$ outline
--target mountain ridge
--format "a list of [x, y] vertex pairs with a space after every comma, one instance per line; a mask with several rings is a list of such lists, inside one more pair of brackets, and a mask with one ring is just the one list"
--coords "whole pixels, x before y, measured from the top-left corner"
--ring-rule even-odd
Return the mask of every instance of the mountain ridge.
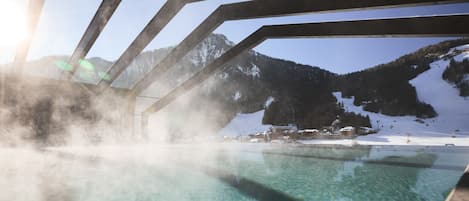
[[[370, 124], [363, 123], [368, 117], [348, 113], [338, 104], [333, 92], [340, 91], [344, 97], [355, 97], [354, 104], [358, 106], [362, 106], [368, 111], [394, 116], [411, 115], [421, 118], [430, 118], [438, 115], [430, 105], [419, 101], [414, 87], [409, 84], [410, 80], [429, 69], [429, 64], [449, 49], [461, 44], [469, 43], [469, 39], [458, 39], [422, 48], [413, 53], [405, 55], [389, 63], [380, 65], [364, 70], [340, 75], [314, 66], [299, 64], [295, 62], [273, 58], [251, 50], [246, 52], [229, 64], [225, 70], [216, 74], [199, 87], [184, 96], [185, 100], [169, 106], [164, 115], [170, 119], [177, 119], [178, 122], [171, 122], [172, 127], [183, 127], [184, 123], [191, 120], [187, 118], [205, 117], [207, 122], [198, 122], [205, 125], [211, 120], [215, 126], [209, 129], [187, 128], [191, 133], [198, 132], [214, 131], [226, 125], [237, 113], [251, 113], [265, 110], [263, 124], [284, 125], [291, 123], [297, 124], [301, 128], [319, 128], [330, 124], [336, 117], [343, 118], [352, 116], [354, 118], [342, 119], [344, 123], [359, 126], [366, 126]], [[167, 72], [162, 80], [157, 81], [145, 91], [145, 95], [156, 97], [161, 97], [174, 87], [186, 80], [204, 66], [221, 55], [234, 45], [225, 36], [213, 33]], [[139, 55], [116, 81], [112, 86], [123, 88], [129, 88], [149, 71], [171, 51], [171, 47], [144, 52]], [[90, 62], [95, 64], [95, 72], [106, 72], [113, 62], [91, 57]], [[98, 75], [80, 77], [80, 72], [86, 74], [85, 69], [80, 69], [78, 80], [94, 83], [99, 79]], [[41, 72], [61, 71], [56, 66], [52, 65], [55, 70], [42, 70]], [[29, 67], [46, 64], [36, 61], [36, 64], [30, 62]], [[179, 133], [188, 133], [177, 128]], [[266, 104], [269, 99], [271, 104]]]

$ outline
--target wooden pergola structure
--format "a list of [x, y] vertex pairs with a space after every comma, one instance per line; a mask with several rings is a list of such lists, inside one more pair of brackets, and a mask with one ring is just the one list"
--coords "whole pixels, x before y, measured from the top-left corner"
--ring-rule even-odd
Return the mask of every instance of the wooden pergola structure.
[[[197, 86], [216, 72], [222, 70], [226, 64], [234, 59], [242, 53], [253, 48], [267, 39], [274, 38], [286, 38], [307, 37], [314, 38], [331, 37], [335, 38], [350, 37], [460, 37], [469, 36], [469, 14], [455, 15], [381, 19], [294, 24], [276, 25], [265, 25], [253, 33], [179, 86], [175, 88], [144, 111], [142, 115], [142, 127], [144, 131], [147, 126], [148, 116], [158, 111], [189, 90]], [[143, 90], [147, 88], [155, 81], [161, 79], [163, 75], [218, 27], [225, 22], [229, 21], [292, 15], [299, 15], [329, 12], [341, 12], [353, 10], [363, 10], [443, 4], [469, 2], [469, 0], [332, 0], [325, 1], [305, 0], [253, 0], [243, 2], [221, 5], [200, 24], [147, 74], [130, 89], [129, 102], [129, 115], [134, 116], [135, 100]], [[204, 0], [168, 0], [161, 8], [111, 67], [108, 71], [109, 79], [99, 81], [96, 86], [87, 85], [86, 88], [93, 88], [93, 93], [98, 94], [110, 89], [111, 85], [143, 50], [187, 4], [203, 1]], [[68, 72], [66, 79], [70, 81], [77, 69], [77, 62], [85, 57], [121, 2], [121, 0], [103, 0], [70, 58], [69, 63], [73, 68]], [[17, 72], [21, 73], [32, 40], [27, 40], [18, 48], [14, 63]], [[31, 0], [30, 9], [30, 30], [35, 30], [45, 0]]]
[[[159, 99], [142, 113], [142, 135], [146, 135], [145, 130], [148, 125], [148, 119], [150, 114], [157, 112], [188, 91], [199, 85], [215, 73], [224, 69], [229, 62], [268, 39], [275, 38], [289, 38], [306, 37], [310, 38], [377, 37], [469, 37], [469, 14], [453, 15], [379, 19], [276, 25], [266, 25], [257, 30], [209, 64], [204, 67], [190, 78]], [[341, 12], [353, 10], [363, 10], [443, 4], [449, 4], [469, 2], [469, 0], [331, 0], [324, 1], [313, 0], [253, 0], [243, 2], [221, 5], [200, 24], [167, 55], [147, 74], [127, 91], [125, 96], [128, 96], [127, 115], [130, 126], [134, 126], [133, 118], [135, 111], [135, 101], [138, 96], [155, 81], [161, 79], [164, 74], [208, 36], [218, 27], [227, 21], [241, 20], [281, 16], [331, 12]], [[101, 80], [94, 86], [81, 83], [67, 83], [74, 85], [79, 85], [83, 88], [73, 87], [73, 93], [81, 93], [80, 89], [85, 89], [97, 96], [111, 89], [112, 84], [144, 49], [187, 4], [203, 1], [204, 0], [168, 0], [161, 8], [111, 67], [108, 71], [109, 79]], [[72, 67], [71, 71], [66, 72], [66, 80], [71, 82], [78, 65], [78, 61], [85, 58], [106, 25], [120, 4], [122, 0], [103, 0], [72, 54], [68, 62]], [[21, 79], [22, 71], [31, 43], [31, 37], [22, 43], [17, 49], [13, 64], [17, 73]], [[30, 0], [29, 11], [30, 15], [29, 29], [34, 33], [38, 23], [45, 0]], [[467, 200], [467, 172], [448, 200]]]

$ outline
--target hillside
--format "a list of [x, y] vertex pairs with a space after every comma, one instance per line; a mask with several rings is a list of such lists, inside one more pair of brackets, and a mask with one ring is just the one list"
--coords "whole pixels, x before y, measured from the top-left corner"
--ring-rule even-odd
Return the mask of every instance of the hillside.
[[[463, 60], [461, 54], [457, 50], [467, 49], [467, 45], [456, 48], [456, 46], [469, 43], [468, 39], [459, 39], [461, 40], [448, 41], [426, 47], [407, 55], [387, 64], [383, 64], [363, 71], [342, 75], [336, 76], [336, 80], [330, 83], [333, 87], [333, 91], [338, 91], [342, 93], [334, 93], [335, 98], [337, 98], [340, 105], [344, 105], [345, 112], [351, 112], [371, 117], [371, 123], [375, 128], [384, 127], [382, 117], [387, 117], [392, 122], [385, 125], [389, 128], [401, 127], [405, 131], [407, 126], [395, 122], [403, 122], [396, 120], [400, 118], [409, 119], [411, 124], [415, 124], [417, 119], [422, 118], [418, 122], [431, 122], [435, 119], [439, 119], [438, 115], [445, 112], [433, 107], [451, 106], [455, 104], [450, 101], [443, 103], [434, 103], [430, 97], [438, 97], [454, 99], [460, 99], [464, 94], [463, 92], [468, 75], [466, 69], [467, 65], [465, 65], [468, 60]], [[454, 58], [459, 62], [452, 61], [445, 71], [447, 75], [449, 70], [453, 73], [453, 81], [444, 82], [441, 73], [436, 80], [426, 80], [427, 83], [420, 84], [418, 89], [412, 83], [418, 76], [430, 71], [432, 63], [443, 58], [447, 60]], [[461, 92], [459, 97], [440, 95], [432, 90], [432, 83], [441, 83], [443, 82], [450, 88], [460, 88]], [[461, 127], [460, 123], [464, 122], [464, 118], [469, 119], [468, 115], [463, 115], [453, 120], [460, 126], [452, 124], [446, 124], [454, 126], [444, 126], [441, 124], [436, 124], [430, 128], [420, 129], [422, 131], [438, 130], [441, 132], [450, 133], [455, 130], [461, 130], [456, 127]], [[424, 90], [425, 86], [433, 93], [425, 98], [420, 97], [418, 90]], [[461, 102], [453, 108], [461, 108], [469, 106], [468, 102]], [[233, 127], [234, 123], [240, 124], [238, 117], [226, 127]], [[358, 110], [348, 110], [352, 107], [357, 108], [363, 108]], [[411, 129], [407, 132], [414, 132], [418, 129]], [[451, 115], [446, 112], [444, 119]], [[261, 130], [259, 129], [253, 129], [253, 132]], [[455, 117], [460, 113], [454, 112]], [[422, 123], [425, 128], [427, 123]], [[454, 66], [458, 67], [454, 71]]]
[[[418, 99], [431, 105], [434, 109], [438, 116], [426, 119], [420, 119], [413, 116], [406, 116], [394, 117], [367, 111], [361, 106], [354, 106], [354, 97], [348, 98], [344, 98], [340, 92], [334, 93], [339, 102], [343, 103], [346, 111], [358, 113], [369, 116], [371, 120], [373, 127], [381, 129], [379, 133], [375, 135], [365, 136], [358, 137], [354, 143], [349, 140], [334, 141], [334, 143], [384, 144], [441, 145], [452, 144], [466, 146], [469, 142], [469, 125], [466, 123], [469, 118], [469, 98], [460, 95], [458, 86], [441, 78], [442, 76], [452, 65], [459, 65], [463, 62], [468, 60], [469, 56], [469, 51], [455, 54], [451, 54], [456, 47], [448, 51], [451, 56], [443, 55], [437, 60], [429, 64], [429, 69], [416, 77], [408, 83], [415, 88]], [[307, 143], [324, 143], [320, 141], [315, 142], [304, 142]], [[467, 73], [460, 75], [461, 76], [467, 76]]]
[[442, 75], [442, 78], [450, 83], [454, 84], [459, 90], [459, 95], [465, 97], [469, 97], [469, 60], [461, 58], [461, 53], [469, 51], [469, 45], [465, 45], [453, 49], [445, 56], [447, 57], [450, 55], [456, 55], [455, 57], [451, 58], [450, 62], [445, 70]]
[[[219, 73], [191, 92], [157, 114], [155, 118], [163, 121], [151, 121], [156, 133], [163, 130], [172, 136], [170, 140], [182, 135], [194, 135], [198, 133], [213, 133], [237, 120], [239, 124], [246, 124], [238, 118], [243, 118], [260, 125], [248, 124], [254, 129], [244, 129], [236, 134], [255, 131], [254, 128], [263, 125], [277, 125], [296, 124], [301, 128], [318, 128], [329, 125], [339, 115], [344, 125], [367, 126], [374, 122], [366, 123], [368, 112], [363, 115], [354, 114], [346, 110], [333, 92], [340, 91], [344, 97], [354, 97], [353, 102], [354, 106], [363, 106], [365, 111], [391, 116], [413, 116], [417, 118], [435, 118], [440, 114], [429, 101], [421, 98], [410, 81], [429, 70], [431, 63], [443, 57], [448, 58], [456, 55], [445, 55], [451, 48], [469, 43], [469, 39], [449, 41], [423, 48], [387, 64], [383, 64], [363, 71], [343, 75], [339, 75], [320, 68], [269, 57], [253, 51], [246, 52], [228, 66], [225, 71]], [[151, 97], [161, 97], [196, 72], [235, 45], [223, 35], [214, 34], [200, 44], [169, 71], [162, 80], [158, 80], [142, 94]], [[113, 85], [114, 87], [129, 88], [155, 66], [172, 49], [171, 47], [141, 53]], [[60, 76], [61, 67], [59, 62], [67, 60], [65, 55], [60, 57], [49, 57], [28, 63], [26, 70], [32, 74], [53, 77]], [[92, 58], [86, 61], [93, 65], [90, 69], [81, 68], [76, 79], [85, 82], [96, 83], [102, 72], [106, 71], [113, 62], [97, 58]], [[464, 89], [465, 71], [455, 66], [451, 71], [449, 81], [454, 83], [456, 87]], [[251, 118], [250, 113], [256, 114]]]

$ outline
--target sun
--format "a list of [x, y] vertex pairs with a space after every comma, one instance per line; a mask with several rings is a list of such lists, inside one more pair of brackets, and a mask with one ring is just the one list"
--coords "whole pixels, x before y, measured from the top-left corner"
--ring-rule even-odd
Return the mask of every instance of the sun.
[[23, 41], [28, 37], [27, 16], [27, 7], [23, 0], [0, 0], [0, 47], [3, 48], [15, 47]]

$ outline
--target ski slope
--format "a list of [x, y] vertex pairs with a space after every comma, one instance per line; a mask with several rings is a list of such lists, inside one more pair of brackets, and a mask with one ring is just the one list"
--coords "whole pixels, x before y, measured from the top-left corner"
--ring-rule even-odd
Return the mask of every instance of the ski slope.
[[[353, 140], [319, 140], [301, 141], [301, 143], [310, 144], [347, 144], [380, 145], [442, 145], [453, 144], [457, 146], [469, 146], [469, 98], [459, 97], [459, 90], [441, 78], [444, 71], [449, 64], [449, 60], [440, 59], [430, 64], [430, 69], [409, 82], [416, 88], [417, 95], [420, 101], [431, 104], [438, 114], [438, 117], [427, 119], [419, 119], [414, 116], [402, 116], [394, 117], [376, 113], [364, 111], [363, 106], [356, 106], [353, 104], [354, 98], [342, 98], [341, 92], [335, 92], [334, 95], [337, 98], [338, 102], [342, 102], [346, 111], [358, 113], [364, 115], [369, 115], [373, 128], [379, 128], [379, 133], [366, 136], [361, 136]], [[220, 131], [220, 135], [231, 136], [245, 135], [265, 131], [272, 125], [263, 125], [262, 120], [265, 109], [255, 113], [247, 114], [238, 114], [225, 128]], [[459, 62], [465, 59], [469, 59], [469, 51], [454, 56], [454, 59]], [[468, 49], [469, 45], [465, 45], [451, 49], [448, 54], [456, 50]], [[266, 102], [270, 105], [273, 99]]]
[[[413, 116], [405, 116], [395, 117], [364, 111], [362, 106], [355, 106], [353, 103], [353, 98], [348, 99], [341, 96], [341, 92], [333, 93], [338, 101], [344, 103], [344, 109], [349, 112], [353, 112], [369, 116], [373, 127], [381, 129], [377, 134], [366, 136], [361, 136], [354, 140], [323, 140], [303, 141], [303, 143], [314, 144], [349, 144], [353, 143], [362, 144], [382, 144], [403, 145], [407, 144], [414, 145], [441, 145], [452, 144], [462, 146], [469, 146], [469, 98], [459, 97], [459, 90], [441, 78], [444, 71], [449, 64], [449, 60], [441, 59], [430, 64], [430, 69], [409, 82], [416, 88], [418, 100], [432, 105], [439, 116], [429, 119], [421, 119], [424, 123], [416, 122], [417, 118]], [[454, 59], [459, 62], [465, 59], [469, 58], [469, 52], [464, 52], [455, 56]], [[456, 49], [458, 50], [469, 47], [469, 45], [457, 47], [452, 49], [450, 53]]]

